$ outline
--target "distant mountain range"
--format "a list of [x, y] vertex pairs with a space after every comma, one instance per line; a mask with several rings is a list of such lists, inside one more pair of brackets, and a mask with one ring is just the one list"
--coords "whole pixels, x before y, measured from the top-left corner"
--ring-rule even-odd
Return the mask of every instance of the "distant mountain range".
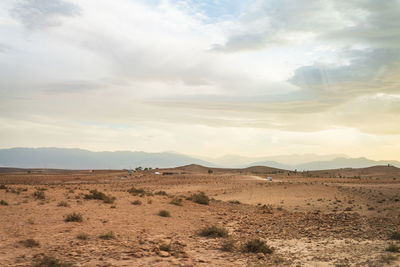
[[279, 155], [272, 156], [256, 157], [248, 157], [237, 155], [227, 155], [215, 158], [210, 158], [194, 156], [194, 157], [199, 158], [206, 161], [215, 163], [217, 165], [225, 167], [247, 167], [253, 165], [257, 163], [269, 163], [269, 162], [275, 166], [280, 166], [283, 168], [288, 168], [295, 165], [317, 161], [327, 161], [342, 157], [346, 158], [347, 156], [343, 154], [338, 154], [320, 155], [310, 153], [306, 154]]
[[121, 169], [134, 168], [139, 166], [146, 167], [159, 168], [176, 167], [191, 164], [196, 164], [208, 166], [213, 166], [212, 163], [181, 154], [165, 152], [161, 153], [134, 152], [128, 151], [104, 152], [94, 152], [86, 150], [78, 149], [50, 148], [12, 148], [10, 149], [0, 149], [0, 166], [5, 167], [36, 168], [80, 169]]
[[195, 164], [212, 167], [223, 167], [240, 168], [252, 166], [265, 166], [282, 169], [299, 170], [315, 170], [345, 168], [360, 168], [378, 165], [385, 165], [389, 164], [400, 168], [400, 162], [392, 160], [383, 161], [376, 161], [365, 158], [350, 158], [343, 155], [317, 155], [313, 154], [295, 155], [284, 155], [252, 158], [233, 155], [229, 155], [217, 158], [202, 158], [171, 152], [154, 153], [125, 151], [107, 152], [95, 152], [79, 149], [51, 148], [12, 148], [10, 149], [0, 149], [0, 167], [39, 168], [80, 169], [119, 169], [134, 168], [140, 166], [145, 167], [160, 168], [175, 167], [192, 164]]

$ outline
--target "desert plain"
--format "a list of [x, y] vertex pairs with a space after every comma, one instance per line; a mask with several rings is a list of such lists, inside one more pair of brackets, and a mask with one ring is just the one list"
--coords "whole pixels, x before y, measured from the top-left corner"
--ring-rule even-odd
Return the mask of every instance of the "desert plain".
[[123, 170], [77, 170], [21, 169], [1, 168], [0, 176], [0, 266], [400, 266], [400, 169], [392, 166], [378, 166], [360, 169], [343, 169], [305, 172], [280, 170], [266, 167], [252, 167], [244, 169], [226, 169], [210, 168], [197, 165], [189, 165], [184, 167], [130, 172]]

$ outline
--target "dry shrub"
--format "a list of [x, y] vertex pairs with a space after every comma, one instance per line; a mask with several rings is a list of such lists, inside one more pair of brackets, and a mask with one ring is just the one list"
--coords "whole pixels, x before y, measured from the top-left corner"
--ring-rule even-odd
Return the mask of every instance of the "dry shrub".
[[136, 205], [140, 205], [143, 203], [139, 200], [134, 200], [136, 201], [131, 202], [131, 204]]
[[76, 212], [66, 215], [65, 222], [82, 222], [83, 220], [82, 215], [79, 213], [75, 213]]
[[100, 239], [107, 240], [115, 239], [116, 238], [113, 232], [111, 231], [109, 232], [108, 232], [99, 236]]
[[205, 237], [227, 237], [228, 235], [228, 233], [226, 229], [224, 228], [213, 225], [214, 226], [209, 226], [204, 228], [199, 231], [199, 235]]
[[265, 242], [259, 239], [254, 239], [247, 241], [243, 246], [242, 251], [244, 252], [259, 253], [270, 254], [273, 252], [273, 248], [269, 247]]
[[171, 217], [170, 212], [166, 210], [160, 210], [158, 213], [159, 216], [164, 217]]
[[183, 206], [182, 201], [182, 199], [180, 198], [174, 198], [173, 200], [169, 202], [170, 204], [178, 206]]
[[69, 263], [63, 262], [60, 260], [52, 256], [48, 256], [44, 255], [34, 266], [35, 267], [72, 267], [73, 265]]
[[43, 200], [45, 199], [45, 194], [43, 190], [36, 190], [33, 194], [33, 195], [36, 199]]
[[209, 201], [210, 201], [209, 197], [203, 192], [199, 192], [201, 193], [191, 195], [188, 199], [196, 203], [204, 205], [209, 205]]
[[90, 194], [85, 194], [84, 197], [86, 199], [92, 199], [99, 200], [103, 200], [103, 202], [107, 204], [113, 204], [116, 198], [112, 196], [109, 196], [101, 192], [96, 189], [93, 190], [90, 190]]
[[40, 246], [39, 242], [33, 239], [25, 239], [27, 240], [23, 240], [18, 243], [20, 243], [26, 247], [29, 248], [38, 247]]

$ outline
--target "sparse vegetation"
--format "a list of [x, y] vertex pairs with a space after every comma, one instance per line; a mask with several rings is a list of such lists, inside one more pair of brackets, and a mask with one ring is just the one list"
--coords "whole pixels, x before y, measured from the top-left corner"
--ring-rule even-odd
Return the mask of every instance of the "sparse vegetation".
[[248, 241], [243, 245], [242, 252], [260, 253], [269, 254], [273, 252], [273, 248], [269, 247], [265, 242], [259, 239], [253, 239]]
[[134, 187], [130, 188], [128, 191], [131, 195], [135, 195], [133, 196], [144, 194], [145, 196], [146, 192], [144, 189], [138, 189]]
[[397, 257], [391, 254], [385, 254], [387, 255], [382, 255], [381, 261], [384, 263], [389, 264], [398, 259], [397, 258]]
[[214, 226], [209, 226], [204, 228], [200, 230], [199, 235], [205, 237], [214, 237], [212, 238], [219, 237], [227, 237], [228, 235], [228, 233], [226, 229], [224, 228], [213, 225]]
[[103, 200], [103, 202], [107, 204], [113, 204], [116, 198], [112, 196], [109, 196], [101, 192], [96, 189], [93, 190], [90, 190], [90, 194], [86, 194], [85, 193], [84, 198], [88, 200], [90, 199]]
[[60, 201], [57, 205], [57, 206], [62, 207], [69, 207], [69, 204], [65, 201]]
[[236, 243], [234, 240], [230, 239], [227, 239], [229, 240], [225, 240], [222, 244], [220, 249], [223, 251], [228, 252], [233, 252], [236, 248]]
[[60, 260], [52, 256], [43, 256], [40, 260], [40, 261], [35, 264], [34, 267], [72, 267], [73, 265], [69, 263], [63, 262]]
[[210, 201], [209, 197], [203, 192], [199, 192], [201, 193], [191, 195], [188, 199], [193, 201], [193, 202], [204, 205], [209, 205], [209, 201]]
[[174, 198], [173, 200], [169, 202], [170, 204], [178, 206], [183, 206], [182, 201], [182, 199], [180, 198]]
[[3, 184], [0, 185], [0, 190], [4, 190], [8, 189], [7, 186], [6, 186]]
[[45, 199], [45, 195], [44, 190], [38, 190], [40, 189], [36, 190], [33, 194], [34, 197], [39, 200], [43, 200]]
[[77, 235], [77, 239], [82, 240], [87, 240], [89, 238], [88, 234], [82, 233], [81, 233]]
[[37, 241], [33, 239], [25, 239], [27, 240], [23, 240], [18, 243], [20, 243], [26, 247], [28, 248], [39, 247], [40, 245], [41, 244]]
[[392, 240], [400, 240], [400, 231], [395, 231], [391, 233], [390, 238]]
[[113, 232], [111, 231], [109, 232], [108, 232], [99, 236], [100, 239], [107, 240], [115, 239], [116, 238]]
[[170, 212], [166, 210], [160, 210], [158, 213], [159, 216], [164, 217], [171, 217]]
[[4, 200], [0, 200], [0, 205], [4, 206], [8, 206], [8, 202], [7, 202]]
[[168, 194], [164, 191], [158, 191], [153, 194], [155, 195], [168, 196]]
[[[310, 262], [324, 262], [333, 266], [367, 265], [384, 266], [383, 258], [395, 264], [400, 257], [400, 229], [397, 225], [396, 199], [400, 199], [400, 194], [395, 186], [385, 186], [393, 180], [385, 175], [376, 183], [375, 176], [369, 179], [363, 174], [363, 184], [371, 180], [375, 186], [359, 186], [356, 180], [339, 180], [335, 177], [325, 180], [316, 173], [316, 179], [302, 179], [300, 171], [297, 179], [285, 180], [285, 173], [275, 177], [273, 184], [251, 177], [251, 171], [228, 170], [208, 175], [207, 168], [189, 167], [176, 170], [183, 174], [163, 177], [144, 173], [133, 173], [131, 178], [121, 179], [121, 170], [99, 171], [90, 176], [81, 171], [38, 170], [34, 175], [23, 181], [21, 172], [13, 175], [0, 173], [0, 184], [7, 186], [10, 193], [0, 190], [0, 204], [7, 200], [9, 206], [0, 206], [0, 217], [5, 231], [3, 239], [16, 249], [15, 253], [3, 253], [4, 264], [12, 265], [47, 266], [40, 261], [46, 255], [52, 255], [58, 259], [74, 264], [110, 262], [119, 263], [134, 261], [136, 265], [188, 263], [208, 265], [222, 265], [226, 264], [256, 266], [272, 265], [276, 266], [301, 265]], [[304, 237], [308, 253], [298, 253], [290, 247], [298, 243], [278, 241]], [[351, 240], [340, 245], [324, 247], [326, 238], [331, 239], [332, 235], [339, 240]], [[103, 204], [103, 195], [118, 197], [114, 204]], [[36, 200], [33, 196], [35, 191], [45, 192], [45, 200]], [[66, 238], [64, 244], [51, 241], [60, 234]], [[197, 204], [199, 198], [206, 198], [210, 206]], [[343, 189], [337, 191], [337, 184], [343, 184]], [[355, 226], [367, 224], [367, 230]], [[76, 220], [73, 212], [84, 218]], [[15, 235], [14, 227], [23, 229]], [[255, 175], [263, 177], [268, 175], [261, 172]], [[375, 203], [381, 199], [387, 199], [381, 204]], [[296, 194], [305, 190], [310, 194]], [[15, 196], [12, 190], [22, 193]], [[127, 192], [133, 186], [132, 195]], [[299, 232], [299, 225], [303, 228], [304, 232]], [[27, 187], [27, 192], [18, 188]], [[400, 176], [400, 170], [394, 174]], [[373, 206], [373, 211], [366, 210]], [[331, 213], [334, 208], [338, 213]], [[378, 177], [382, 176], [376, 171]]]
[[386, 249], [386, 251], [391, 252], [397, 253], [400, 252], [400, 246], [397, 245], [393, 243], [389, 245]]
[[82, 215], [79, 213], [75, 213], [76, 212], [66, 215], [65, 222], [82, 222], [83, 220]]
[[139, 200], [134, 200], [136, 201], [131, 202], [131, 204], [136, 205], [140, 205], [143, 203]]

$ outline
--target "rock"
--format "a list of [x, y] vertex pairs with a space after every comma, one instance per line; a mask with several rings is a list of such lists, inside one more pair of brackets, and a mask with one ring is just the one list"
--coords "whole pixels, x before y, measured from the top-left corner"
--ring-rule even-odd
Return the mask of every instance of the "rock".
[[169, 257], [170, 255], [168, 252], [164, 251], [160, 251], [159, 254], [161, 257]]
[[260, 252], [261, 253], [257, 253], [257, 257], [258, 259], [262, 259], [266, 256], [264, 254]]

